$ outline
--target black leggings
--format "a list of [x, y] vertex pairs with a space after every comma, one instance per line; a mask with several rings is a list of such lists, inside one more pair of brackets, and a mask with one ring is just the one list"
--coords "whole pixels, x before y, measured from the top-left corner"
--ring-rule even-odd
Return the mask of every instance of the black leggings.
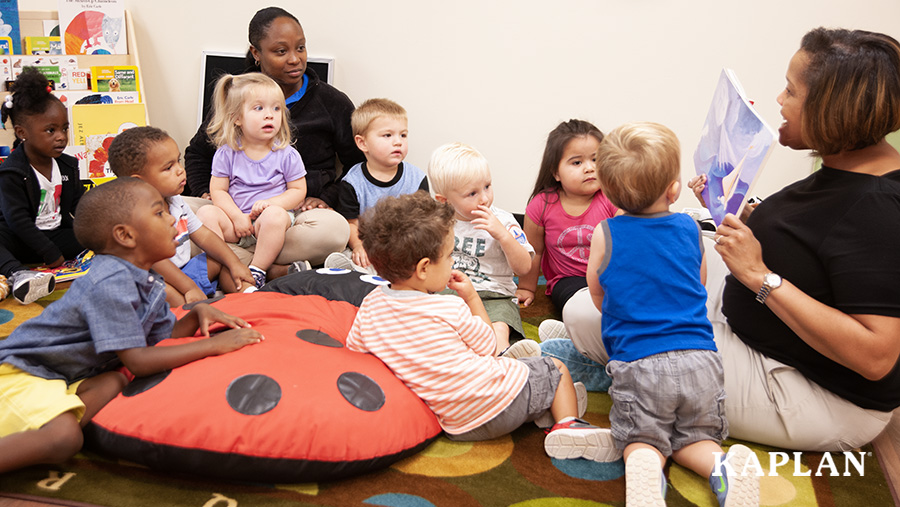
[[[15, 272], [25, 269], [24, 264], [40, 264], [46, 262], [39, 254], [23, 243], [15, 233], [6, 227], [0, 227], [0, 274], [8, 277]], [[75, 237], [73, 229], [61, 227], [53, 230], [46, 230], [40, 231], [60, 249], [65, 259], [73, 259], [84, 250], [82, 246]]]
[[563, 308], [569, 299], [577, 292], [581, 289], [587, 287], [586, 277], [566, 277], [557, 281], [552, 290], [550, 295], [551, 301], [554, 306], [561, 316]]

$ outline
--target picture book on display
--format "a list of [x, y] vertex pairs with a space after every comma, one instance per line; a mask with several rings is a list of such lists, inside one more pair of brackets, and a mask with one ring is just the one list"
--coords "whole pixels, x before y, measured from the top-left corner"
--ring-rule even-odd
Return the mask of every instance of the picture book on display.
[[128, 128], [136, 126], [146, 126], [146, 112], [145, 105], [141, 103], [133, 103], [131, 104], [76, 104], [71, 107], [72, 113], [72, 123], [70, 128], [73, 132], [73, 144], [78, 145], [86, 145], [87, 136], [97, 135], [116, 134]]
[[9, 37], [11, 40], [11, 52], [5, 54], [21, 54], [22, 52], [19, 18], [18, 0], [0, 0], [0, 37]]
[[0, 54], [5, 55], [13, 55], [13, 46], [12, 39], [7, 36], [5, 37], [0, 37]]
[[29, 55], [63, 55], [61, 39], [57, 36], [27, 36], [24, 38], [25, 44], [25, 53]]
[[138, 70], [136, 66], [91, 66], [91, 90], [99, 92], [114, 92], [139, 91]]
[[733, 71], [727, 68], [722, 70], [701, 134], [701, 138], [694, 154], [695, 174], [706, 174], [707, 182], [702, 196], [715, 223], [720, 225], [727, 212], [739, 216], [748, 196], [754, 185], [774, 146], [777, 134], [760, 116], [746, 97], [742, 87]]
[[60, 31], [64, 42], [64, 49], [66, 54], [127, 54], [126, 29], [124, 11], [124, 0], [59, 0], [58, 6]]

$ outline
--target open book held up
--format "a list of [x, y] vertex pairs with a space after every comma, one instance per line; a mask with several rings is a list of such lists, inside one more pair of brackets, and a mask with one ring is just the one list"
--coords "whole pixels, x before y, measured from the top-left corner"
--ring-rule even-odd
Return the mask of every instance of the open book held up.
[[775, 144], [776, 133], [760, 116], [752, 106], [732, 70], [727, 68], [722, 71], [701, 135], [701, 139], [693, 156], [696, 174], [707, 174], [707, 182], [702, 196], [716, 224], [720, 224], [727, 212], [739, 216], [746, 199]]

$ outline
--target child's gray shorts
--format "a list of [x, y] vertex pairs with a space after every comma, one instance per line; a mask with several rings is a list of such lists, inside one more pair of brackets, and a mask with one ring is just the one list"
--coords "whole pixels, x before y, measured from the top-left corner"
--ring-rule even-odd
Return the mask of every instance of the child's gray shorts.
[[667, 457], [675, 451], [695, 442], [710, 440], [720, 444], [727, 436], [728, 428], [724, 405], [725, 397], [723, 368], [719, 352], [706, 350], [682, 350], [661, 353], [630, 362], [610, 361], [605, 369], [613, 381], [609, 393], [613, 401], [610, 417], [612, 433], [618, 448], [623, 449], [627, 444], [640, 442], [652, 445]]

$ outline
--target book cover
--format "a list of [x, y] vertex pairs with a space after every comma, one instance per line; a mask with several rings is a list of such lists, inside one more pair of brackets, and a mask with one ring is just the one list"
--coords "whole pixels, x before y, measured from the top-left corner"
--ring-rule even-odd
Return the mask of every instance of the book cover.
[[116, 134], [128, 128], [136, 126], [146, 126], [146, 114], [145, 105], [141, 103], [134, 104], [76, 104], [71, 106], [72, 116], [72, 121], [70, 129], [73, 133], [73, 144], [78, 145], [85, 145], [87, 136], [103, 134]]
[[59, 20], [42, 20], [43, 36], [53, 36], [60, 37], [59, 24]]
[[91, 89], [96, 92], [116, 92], [139, 91], [138, 70], [136, 66], [91, 66]]
[[24, 38], [25, 44], [25, 53], [29, 55], [62, 55], [62, 44], [59, 37], [47, 36], [27, 36]]
[[11, 58], [12, 65], [11, 63], [14, 78], [18, 77], [26, 67], [38, 67], [55, 66], [59, 67], [63, 62], [63, 56], [59, 55], [26, 55], [22, 56], [18, 55], [13, 55]]
[[0, 55], [0, 83], [4, 83], [13, 80], [12, 65], [12, 58], [8, 55]]
[[5, 54], [20, 54], [22, 53], [19, 17], [18, 0], [0, 0], [0, 37], [9, 37], [11, 44], [11, 52]]
[[35, 69], [47, 78], [53, 90], [64, 90], [67, 86], [67, 79], [64, 79], [62, 71], [58, 65], [42, 65], [40, 66], [25, 66], [23, 70], [30, 67]]
[[749, 194], [774, 146], [777, 134], [762, 118], [752, 106], [733, 71], [729, 69], [723, 69], [714, 94], [694, 157], [696, 174], [707, 174], [707, 183], [702, 196], [715, 223], [720, 225], [727, 212], [739, 216]]
[[89, 179], [102, 178], [115, 176], [111, 170], [108, 161], [109, 147], [118, 133], [106, 134], [87, 135], [85, 142], [85, 150], [87, 165], [87, 175]]
[[7, 36], [5, 37], [0, 37], [0, 54], [5, 55], [13, 55], [13, 48], [12, 39]]
[[124, 0], [58, 0], [59, 24], [64, 43], [64, 50], [66, 54], [127, 54], [126, 30], [124, 12]]

